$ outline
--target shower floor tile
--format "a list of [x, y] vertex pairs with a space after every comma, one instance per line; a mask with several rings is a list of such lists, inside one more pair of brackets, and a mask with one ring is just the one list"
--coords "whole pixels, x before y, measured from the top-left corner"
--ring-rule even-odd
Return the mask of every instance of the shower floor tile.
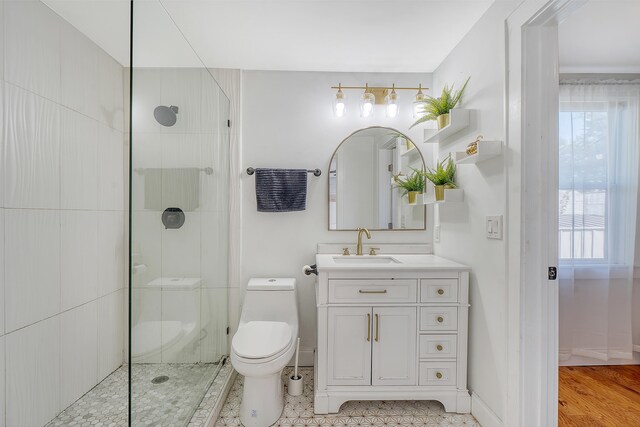
[[[379, 427], [402, 426], [457, 426], [480, 427], [479, 423], [469, 414], [447, 413], [439, 402], [431, 401], [354, 401], [345, 403], [338, 414], [318, 415], [313, 414], [313, 368], [302, 368], [301, 372], [305, 377], [304, 392], [302, 396], [293, 397], [285, 394], [285, 406], [281, 417], [274, 425], [279, 427], [290, 426], [315, 426], [319, 427], [340, 426], [364, 426]], [[243, 377], [239, 375], [234, 383], [215, 425], [217, 427], [240, 426], [239, 411], [242, 394]], [[291, 373], [291, 368], [286, 368], [283, 374], [285, 378]]]
[[[201, 403], [213, 378], [220, 368], [218, 364], [137, 364], [133, 366], [132, 397], [134, 403], [132, 413], [132, 426], [186, 426]], [[127, 426], [128, 366], [122, 366], [47, 424], [47, 427], [68, 426], [85, 426], [122, 427]], [[153, 378], [168, 376], [167, 382], [152, 383]], [[212, 395], [211, 390], [208, 395]]]

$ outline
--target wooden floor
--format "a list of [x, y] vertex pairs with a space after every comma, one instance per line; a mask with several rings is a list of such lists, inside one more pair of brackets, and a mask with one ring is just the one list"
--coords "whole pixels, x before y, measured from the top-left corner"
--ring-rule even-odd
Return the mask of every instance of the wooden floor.
[[640, 365], [629, 365], [627, 366], [598, 366], [576, 367], [560, 367], [559, 374], [559, 427], [593, 427], [608, 426], [615, 427], [640, 426]]

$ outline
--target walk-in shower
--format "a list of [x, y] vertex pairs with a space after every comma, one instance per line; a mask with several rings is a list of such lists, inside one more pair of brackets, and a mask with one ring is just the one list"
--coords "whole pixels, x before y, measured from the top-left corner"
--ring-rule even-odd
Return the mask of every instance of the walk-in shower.
[[186, 41], [160, 1], [0, 0], [0, 293], [0, 424], [13, 427], [108, 425], [202, 426], [212, 402], [203, 399], [221, 370], [227, 372], [227, 279], [229, 204], [229, 100]]

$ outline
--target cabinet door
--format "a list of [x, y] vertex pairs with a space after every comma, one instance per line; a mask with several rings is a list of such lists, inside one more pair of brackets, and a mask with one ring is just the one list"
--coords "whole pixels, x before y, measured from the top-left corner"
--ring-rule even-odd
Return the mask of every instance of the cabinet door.
[[417, 320], [415, 307], [373, 307], [373, 344], [372, 367], [372, 385], [417, 385], [416, 371], [417, 367]]
[[371, 385], [371, 341], [373, 337], [372, 324], [372, 311], [370, 307], [329, 307], [328, 312], [328, 385]]

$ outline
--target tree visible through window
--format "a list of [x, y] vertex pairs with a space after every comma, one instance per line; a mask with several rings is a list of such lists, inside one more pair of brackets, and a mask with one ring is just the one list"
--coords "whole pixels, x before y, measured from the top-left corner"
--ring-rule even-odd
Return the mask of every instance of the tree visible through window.
[[607, 258], [607, 224], [608, 200], [609, 128], [609, 123], [606, 103], [562, 103], [559, 121], [559, 251], [561, 259], [587, 260], [605, 262]]

